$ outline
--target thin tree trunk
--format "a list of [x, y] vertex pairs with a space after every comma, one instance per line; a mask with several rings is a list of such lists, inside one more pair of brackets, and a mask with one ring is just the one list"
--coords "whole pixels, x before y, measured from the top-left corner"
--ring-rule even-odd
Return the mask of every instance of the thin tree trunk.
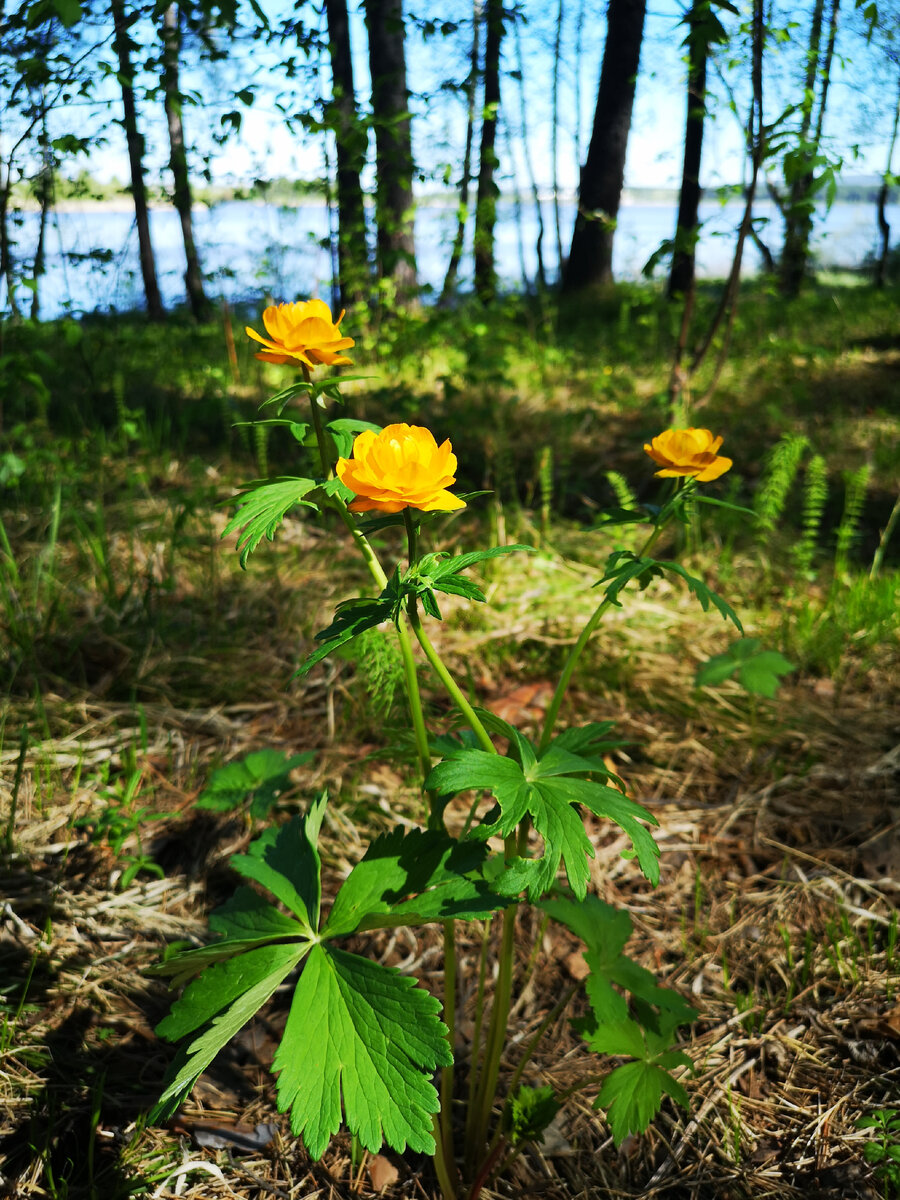
[[687, 102], [682, 178], [673, 256], [667, 291], [670, 298], [687, 294], [694, 285], [699, 206], [701, 197], [700, 172], [706, 111], [707, 67], [710, 41], [705, 25], [710, 16], [710, 0], [693, 0], [688, 18], [688, 57]]
[[179, 79], [179, 63], [181, 47], [181, 9], [177, 3], [171, 3], [164, 11], [161, 32], [163, 44], [163, 78], [164, 104], [168, 127], [170, 150], [169, 166], [173, 177], [173, 201], [180, 220], [186, 260], [185, 285], [192, 313], [199, 322], [209, 315], [210, 307], [204, 292], [201, 266], [194, 238], [192, 219], [192, 199], [182, 116], [182, 102]]
[[143, 168], [144, 140], [138, 129], [136, 105], [133, 84], [134, 73], [131, 61], [132, 45], [128, 30], [137, 18], [137, 14], [127, 15], [124, 0], [109, 0], [114, 24], [114, 46], [118, 62], [118, 72], [123, 104], [123, 121], [129, 157], [131, 182], [139, 247], [139, 255], [148, 315], [151, 320], [163, 320], [164, 312], [158, 285], [150, 229], [149, 214]]
[[53, 200], [54, 169], [52, 152], [47, 124], [47, 115], [46, 106], [42, 100], [41, 129], [40, 141], [42, 164], [38, 179], [39, 220], [38, 235], [33, 263], [33, 274], [34, 286], [31, 305], [31, 320], [38, 321], [40, 313], [40, 280], [45, 272], [45, 242], [49, 211]]
[[900, 78], [898, 78], [898, 91], [895, 106], [891, 136], [888, 151], [884, 177], [878, 194], [877, 207], [877, 216], [881, 239], [880, 253], [876, 267], [875, 284], [879, 289], [885, 285], [886, 268], [889, 249], [890, 226], [886, 216], [886, 210], [890, 188], [889, 180], [892, 176], [892, 164], [900, 123]]
[[402, 0], [365, 0], [376, 149], [376, 212], [378, 265], [381, 278], [394, 281], [400, 300], [413, 297], [417, 284], [414, 231], [413, 162], [405, 54], [405, 35]]
[[473, 26], [470, 70], [466, 85], [467, 119], [465, 144], [462, 171], [459, 187], [459, 199], [457, 225], [450, 258], [441, 292], [440, 304], [446, 304], [454, 292], [464, 245], [465, 231], [468, 215], [469, 196], [472, 168], [472, 154], [474, 142], [475, 106], [478, 85], [480, 54], [480, 32], [483, 13], [482, 0], [473, 0]]
[[9, 206], [12, 182], [11, 166], [9, 162], [0, 160], [0, 279], [6, 280], [7, 292], [7, 305], [13, 317], [18, 318], [20, 313], [16, 299], [12, 249], [9, 233]]
[[476, 293], [484, 303], [491, 303], [496, 293], [496, 273], [494, 247], [494, 231], [499, 190], [495, 180], [498, 157], [496, 151], [497, 121], [501, 95], [500, 88], [500, 65], [505, 12], [502, 0], [486, 0], [485, 14], [486, 30], [484, 67], [483, 106], [479, 171], [474, 234], [474, 277]]
[[[536, 283], [539, 290], [546, 290], [546, 276], [543, 255], [543, 242], [545, 234], [541, 200], [533, 166], [529, 146], [527, 108], [525, 89], [525, 69], [518, 23], [514, 27], [514, 40], [516, 49], [521, 132], [525, 170], [531, 193], [537, 219], [538, 231], [535, 249], [537, 266]], [[554, 195], [556, 202], [558, 217], [558, 197], [554, 186]]]
[[[816, 0], [812, 16], [799, 141], [802, 158], [811, 162], [817, 154], [820, 139], [837, 23], [839, 0], [832, 0], [828, 46], [823, 64], [821, 60], [821, 42], [824, 19], [824, 0]], [[794, 173], [785, 204], [785, 232], [779, 271], [779, 289], [783, 295], [790, 298], [799, 294], [806, 270], [813, 223], [813, 204], [812, 197], [814, 173], [811, 168]], [[813, 115], [820, 72], [822, 80], [817, 127], [813, 133]]]
[[591, 139], [586, 161], [581, 172], [578, 209], [570, 252], [563, 275], [563, 292], [571, 292], [592, 285], [609, 285], [612, 281], [612, 249], [624, 178], [625, 162], [646, 11], [646, 0], [609, 0], [607, 32]]
[[564, 0], [558, 0], [555, 34], [552, 85], [551, 142], [553, 204], [558, 266], [557, 278], [561, 269], [563, 256], [559, 191], [558, 135], [559, 129], [559, 74], [562, 49], [562, 40], [564, 13]]
[[346, 0], [325, 0], [332, 74], [332, 99], [329, 107], [336, 141], [336, 186], [339, 217], [338, 255], [340, 275], [339, 284], [342, 305], [349, 306], [359, 303], [364, 297], [369, 278], [365, 207], [361, 176], [366, 156], [367, 136], [357, 115], [352, 63], [348, 12]]
[[766, 152], [766, 135], [763, 120], [763, 71], [766, 25], [763, 0], [753, 0], [753, 14], [751, 28], [751, 76], [752, 98], [746, 138], [750, 161], [750, 179], [746, 189], [745, 204], [731, 267], [724, 292], [703, 337], [694, 350], [688, 365], [684, 365], [693, 311], [693, 292], [688, 294], [670, 377], [668, 390], [673, 423], [681, 424], [687, 421], [686, 392], [704, 362], [723, 323], [725, 331], [711, 381], [697, 407], [706, 403], [716, 386], [727, 358], [738, 303], [741, 268], [744, 248], [752, 230], [752, 214], [761, 168]]

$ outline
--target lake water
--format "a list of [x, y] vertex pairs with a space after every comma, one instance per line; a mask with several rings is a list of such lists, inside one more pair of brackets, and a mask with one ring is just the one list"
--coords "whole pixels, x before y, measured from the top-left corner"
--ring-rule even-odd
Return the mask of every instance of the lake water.
[[[195, 230], [210, 295], [241, 303], [259, 304], [267, 296], [287, 299], [327, 293], [331, 276], [327, 209], [320, 203], [288, 208], [245, 202], [228, 202], [195, 212]], [[67, 313], [134, 309], [143, 303], [133, 214], [95, 210], [53, 214], [48, 234], [47, 272], [40, 283], [41, 317], [47, 319]], [[874, 205], [837, 203], [816, 225], [813, 253], [823, 266], [857, 268], [876, 247], [878, 238]], [[637, 279], [652, 252], [674, 232], [675, 205], [632, 204], [622, 207], [614, 245], [614, 272], [617, 280]], [[497, 264], [503, 287], [520, 288], [523, 267], [529, 279], [535, 278], [537, 225], [535, 206], [522, 203], [521, 238], [513, 202], [503, 201], [498, 205]], [[698, 272], [701, 277], [723, 277], [730, 264], [742, 204], [707, 201], [701, 207], [703, 234], [698, 246]], [[420, 282], [440, 290], [455, 228], [455, 212], [451, 207], [421, 206], [415, 221]], [[177, 213], [162, 209], [152, 212], [151, 225], [161, 291], [167, 308], [184, 302], [183, 249]], [[37, 213], [27, 213], [13, 232], [19, 261], [30, 262], [37, 230]], [[543, 257], [550, 280], [556, 276], [557, 258], [552, 203], [542, 204], [544, 224]], [[777, 255], [783, 223], [772, 202], [763, 200], [754, 215], [767, 220], [760, 233]], [[567, 203], [562, 212], [564, 252], [571, 237], [575, 208]], [[761, 264], [756, 247], [748, 242], [744, 258], [744, 273], [756, 272]], [[887, 210], [892, 229], [900, 236], [900, 204]], [[467, 253], [459, 281], [464, 288], [470, 281], [471, 257]], [[27, 311], [30, 294], [22, 288], [17, 298]], [[105, 262], [90, 256], [100, 250]]]

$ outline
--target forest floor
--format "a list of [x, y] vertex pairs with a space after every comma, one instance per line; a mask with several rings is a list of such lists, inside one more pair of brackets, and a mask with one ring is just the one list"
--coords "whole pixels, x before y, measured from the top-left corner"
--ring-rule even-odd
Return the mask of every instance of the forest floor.
[[[144, 973], [170, 943], [203, 941], [209, 912], [235, 887], [228, 860], [254, 836], [247, 812], [213, 813], [194, 806], [213, 769], [257, 749], [317, 752], [279, 799], [277, 813], [300, 812], [322, 786], [332, 795], [321, 842], [326, 893], [332, 894], [374, 834], [422, 817], [415, 773], [396, 744], [405, 716], [382, 653], [328, 660], [304, 681], [291, 676], [336, 602], [366, 590], [365, 575], [342, 537], [295, 512], [242, 570], [222, 532], [241, 481], [293, 468], [289, 439], [231, 428], [284, 380], [254, 361], [226, 319], [197, 330], [175, 319], [156, 331], [133, 320], [90, 320], [8, 332], [4, 347], [8, 389], [0, 459], [3, 709], [0, 763], [0, 1197], [109, 1200], [127, 1197], [437, 1198], [429, 1160], [410, 1155], [357, 1156], [344, 1134], [313, 1164], [277, 1109], [269, 1064], [287, 1014], [284, 991], [220, 1055], [169, 1128], [143, 1126], [173, 1051], [152, 1032], [170, 1004], [164, 985]], [[631, 793], [659, 819], [662, 878], [652, 889], [606, 827], [591, 824], [593, 889], [630, 912], [636, 930], [631, 952], [700, 1012], [683, 1043], [694, 1061], [689, 1114], [667, 1104], [646, 1134], [615, 1146], [589, 1086], [573, 1092], [541, 1145], [530, 1146], [482, 1196], [563, 1199], [648, 1196], [677, 1200], [890, 1196], [863, 1155], [874, 1134], [859, 1119], [900, 1107], [900, 577], [899, 532], [874, 580], [870, 566], [900, 481], [900, 339], [895, 331], [898, 294], [821, 287], [790, 309], [760, 289], [744, 303], [728, 365], [713, 398], [690, 418], [721, 433], [736, 467], [714, 494], [738, 504], [758, 504], [767, 455], [783, 434], [806, 435], [803, 463], [821, 454], [830, 485], [810, 564], [799, 572], [804, 466], [771, 531], [721, 509], [681, 555], [740, 612], [746, 631], [796, 664], [772, 700], [747, 695], [737, 684], [695, 688], [695, 669], [734, 637], [685, 592], [659, 581], [612, 613], [582, 663], [562, 714], [566, 724], [612, 719], [626, 744], [612, 756]], [[434, 640], [479, 703], [529, 732], [540, 722], [566, 651], [594, 606], [599, 565], [625, 535], [596, 528], [597, 512], [617, 502], [606, 472], [619, 471], [644, 500], [656, 487], [642, 443], [668, 424], [664, 382], [676, 319], [650, 295], [623, 288], [602, 305], [558, 316], [514, 301], [496, 313], [423, 314], [374, 326], [358, 343], [359, 374], [375, 377], [348, 386], [349, 410], [373, 420], [416, 420], [453, 439], [463, 486], [492, 490], [436, 535], [448, 549], [522, 540], [540, 552], [501, 560], [482, 573], [488, 604], [448, 603]], [[527, 920], [521, 930], [507, 1080], [522, 1046], [585, 967], [577, 939]], [[564, 1092], [598, 1068], [567, 1015], [553, 1023], [525, 1078]], [[430, 929], [373, 935], [366, 950], [441, 993], [441, 935]], [[463, 925], [458, 1060], [466, 1063], [481, 928]], [[846, 479], [869, 467], [846, 554]], [[452, 713], [423, 668], [429, 720], [446, 729]], [[388, 530], [385, 557], [402, 550]]]

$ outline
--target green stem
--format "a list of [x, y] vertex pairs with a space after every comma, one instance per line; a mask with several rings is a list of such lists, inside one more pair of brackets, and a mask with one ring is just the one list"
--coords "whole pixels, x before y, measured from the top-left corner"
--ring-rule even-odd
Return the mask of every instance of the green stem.
[[483, 750], [495, 755], [497, 751], [479, 717], [447, 669], [424, 630], [418, 612], [414, 598], [410, 597], [408, 610], [411, 625], [414, 633], [421, 646], [426, 658], [441, 681], [443, 685], [474, 733]]
[[318, 403], [319, 389], [312, 383], [310, 369], [303, 363], [302, 369], [305, 380], [311, 385], [309, 393], [310, 407], [313, 427], [315, 432], [323, 477], [327, 479], [332, 477], [333, 471], [328, 461], [326, 442]]
[[487, 1132], [498, 1083], [500, 1067], [511, 1003], [517, 905], [512, 905], [504, 910], [498, 976], [485, 1051], [484, 1064], [480, 1079], [476, 1101], [476, 1122], [472, 1149], [477, 1154], [487, 1141]]
[[[606, 596], [589, 619], [572, 649], [565, 664], [559, 681], [547, 711], [538, 748], [539, 757], [546, 750], [552, 738], [561, 705], [578, 662], [593, 633], [606, 612], [612, 605], [612, 601]], [[653, 546], [660, 535], [664, 526], [656, 525], [639, 552], [638, 557], [644, 557]]]
[[445, 1156], [441, 1138], [441, 1132], [438, 1118], [435, 1114], [433, 1118], [433, 1133], [435, 1144], [435, 1151], [433, 1157], [433, 1162], [440, 1189], [444, 1200], [458, 1200], [458, 1191], [452, 1179]]
[[483, 926], [475, 1009], [475, 1018], [470, 1063], [468, 1098], [466, 1114], [465, 1141], [467, 1161], [475, 1156], [470, 1154], [470, 1148], [474, 1148], [475, 1103], [481, 1067], [480, 1056], [484, 1008], [484, 996], [486, 979], [490, 924], [486, 921]]
[[[453, 920], [448, 920], [443, 923], [444, 942], [444, 1008], [443, 1017], [448, 1029], [448, 1041], [453, 1055], [455, 1048], [456, 1000], [456, 966], [455, 924]], [[442, 1068], [440, 1087], [440, 1128], [445, 1159], [448, 1164], [454, 1163], [453, 1142], [453, 1124], [454, 1064]]]

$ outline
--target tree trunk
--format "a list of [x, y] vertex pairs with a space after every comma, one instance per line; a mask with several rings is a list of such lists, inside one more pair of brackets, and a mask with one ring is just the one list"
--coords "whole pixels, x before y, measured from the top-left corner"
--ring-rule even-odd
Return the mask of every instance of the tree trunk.
[[394, 281], [399, 299], [404, 300], [414, 295], [417, 286], [414, 233], [413, 163], [405, 55], [405, 35], [402, 0], [366, 0], [365, 13], [368, 36], [373, 118], [376, 148], [376, 212], [378, 265], [380, 277]]
[[483, 12], [482, 0], [473, 0], [473, 26], [470, 70], [466, 85], [467, 120], [465, 145], [460, 183], [457, 226], [450, 258], [441, 292], [440, 303], [446, 304], [455, 289], [464, 243], [468, 212], [475, 119], [475, 102], [478, 84], [480, 49], [480, 32]]
[[[800, 135], [800, 155], [811, 164], [817, 155], [820, 144], [836, 36], [839, 0], [832, 0], [829, 22], [829, 38], [823, 59], [820, 52], [825, 0], [816, 0], [812, 17]], [[791, 299], [799, 294], [807, 268], [813, 223], [814, 169], [810, 167], [796, 171], [791, 182], [785, 210], [785, 233], [779, 272], [779, 291]], [[817, 81], [821, 78], [819, 108], [815, 131], [812, 123]]]
[[0, 280], [5, 280], [7, 289], [7, 305], [13, 318], [18, 318], [20, 314], [15, 294], [15, 286], [12, 247], [9, 234], [9, 204], [11, 195], [12, 175], [10, 162], [0, 159]]
[[514, 30], [519, 96], [520, 118], [520, 128], [524, 165], [536, 215], [538, 233], [535, 248], [537, 268], [536, 283], [539, 290], [543, 291], [546, 287], [546, 275], [543, 257], [543, 244], [545, 232], [540, 194], [532, 162], [529, 146], [527, 108], [525, 88], [525, 67], [518, 25], [514, 25]]
[[578, 207], [570, 254], [563, 273], [563, 292], [571, 292], [592, 285], [609, 285], [612, 281], [612, 249], [623, 184], [626, 155], [646, 11], [646, 0], [610, 0], [606, 38], [592, 133], [586, 161], [581, 172]]
[[364, 195], [361, 180], [366, 154], [367, 136], [357, 115], [351, 53], [348, 11], [346, 0], [325, 0], [332, 74], [332, 99], [328, 107], [336, 143], [336, 186], [339, 220], [338, 246], [339, 288], [342, 306], [350, 306], [363, 301], [369, 280], [369, 272]]
[[164, 104], [168, 128], [170, 148], [169, 166], [173, 177], [173, 201], [180, 220], [186, 260], [185, 285], [192, 313], [199, 322], [209, 315], [210, 307], [204, 292], [201, 266], [194, 239], [192, 220], [192, 200], [182, 117], [182, 100], [179, 84], [179, 64], [181, 45], [181, 10], [177, 3], [171, 3], [164, 11], [161, 32], [163, 44], [163, 78]]
[[164, 312], [157, 280], [150, 230], [149, 215], [143, 169], [144, 140], [138, 129], [131, 59], [132, 43], [127, 31], [137, 18], [137, 14], [127, 16], [124, 0], [109, 0], [114, 24], [114, 46], [118, 61], [118, 72], [123, 104], [123, 121], [129, 157], [131, 182], [139, 247], [139, 255], [148, 315], [151, 320], [163, 320]]
[[486, 26], [482, 122], [479, 171], [474, 234], [474, 279], [476, 292], [483, 303], [491, 303], [496, 293], [496, 274], [494, 250], [494, 229], [499, 191], [495, 179], [498, 157], [495, 149], [500, 95], [500, 77], [501, 47], [504, 30], [504, 14], [503, 0], [486, 0], [485, 13]]
[[47, 122], [47, 112], [45, 100], [42, 95], [42, 106], [40, 143], [42, 163], [38, 177], [36, 190], [40, 208], [38, 234], [33, 263], [33, 273], [34, 287], [31, 305], [31, 320], [38, 321], [40, 313], [40, 280], [45, 272], [45, 253], [46, 231], [49, 213], [53, 201], [54, 163]]
[[705, 121], [707, 68], [710, 40], [704, 24], [709, 18], [710, 0], [692, 0], [691, 11], [687, 17], [688, 29], [687, 44], [688, 50], [687, 105], [681, 187], [673, 256], [667, 291], [669, 298], [688, 294], [694, 283], [699, 204], [701, 197], [700, 172]]
[[886, 268], [889, 249], [890, 226], [886, 216], [886, 210], [890, 188], [889, 181], [892, 177], [892, 164], [900, 123], [900, 79], [898, 79], [898, 89], [884, 178], [878, 194], [877, 207], [877, 216], [881, 239], [881, 247], [876, 267], [875, 284], [879, 289], [885, 285]]
[[557, 255], [557, 279], [561, 270], [563, 259], [559, 189], [558, 137], [559, 127], [559, 74], [562, 49], [562, 40], [564, 17], [564, 0], [558, 0], [555, 29], [554, 56], [552, 81], [551, 150], [553, 208]]

